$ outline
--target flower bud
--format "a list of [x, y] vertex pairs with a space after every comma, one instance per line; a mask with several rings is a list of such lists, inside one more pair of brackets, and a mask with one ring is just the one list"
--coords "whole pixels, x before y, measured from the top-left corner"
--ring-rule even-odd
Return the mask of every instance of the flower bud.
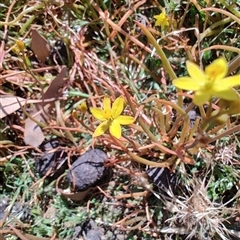
[[[213, 123], [216, 125], [221, 125], [227, 122], [228, 118], [229, 118], [228, 114], [222, 114], [220, 115], [216, 118], [213, 120]], [[216, 116], [219, 112], [219, 110], [215, 110], [211, 113], [211, 117], [212, 117]]]

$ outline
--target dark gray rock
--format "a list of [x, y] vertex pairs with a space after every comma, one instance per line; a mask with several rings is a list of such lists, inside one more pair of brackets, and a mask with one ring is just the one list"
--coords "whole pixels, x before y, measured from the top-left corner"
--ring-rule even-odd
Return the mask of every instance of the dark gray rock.
[[[26, 204], [22, 204], [18, 202], [15, 202], [11, 209], [10, 213], [8, 214], [7, 221], [12, 218], [18, 218], [23, 222], [28, 222], [30, 221], [32, 216], [31, 214], [30, 207]], [[11, 200], [5, 197], [0, 200], [0, 221], [2, 220], [5, 214], [8, 207], [11, 203]]]
[[96, 223], [91, 219], [82, 224], [82, 226], [76, 226], [75, 229], [73, 237], [73, 239], [79, 239], [80, 236], [83, 236], [84, 240], [102, 240], [103, 238], [103, 236], [104, 230], [96, 225]]
[[6, 198], [2, 198], [0, 202], [0, 220], [4, 217], [5, 211], [8, 206], [10, 201], [8, 201], [10, 200]]
[[107, 154], [101, 150], [97, 149], [93, 149], [88, 151], [78, 158], [72, 165], [72, 166], [67, 175], [68, 180], [72, 191], [84, 191], [88, 189], [90, 187], [92, 187], [99, 183], [107, 173], [108, 172], [104, 165], [104, 161], [108, 158]]
[[[67, 166], [66, 161], [67, 163], [67, 153], [62, 150], [59, 141], [56, 139], [51, 139], [50, 141], [43, 143], [40, 147], [40, 148], [43, 152], [42, 156], [36, 159], [36, 163], [35, 167], [36, 171], [41, 177], [46, 175], [48, 172], [48, 176], [54, 179], [61, 175], [63, 173]], [[55, 149], [57, 150], [52, 150]]]

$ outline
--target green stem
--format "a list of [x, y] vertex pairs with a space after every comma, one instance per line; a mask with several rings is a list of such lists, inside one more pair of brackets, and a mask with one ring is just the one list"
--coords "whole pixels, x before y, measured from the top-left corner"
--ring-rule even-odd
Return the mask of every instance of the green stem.
[[209, 119], [211, 115], [212, 111], [212, 97], [209, 101], [209, 105], [206, 113], [206, 118]]
[[207, 129], [214, 121], [215, 120], [219, 117], [224, 114], [228, 114], [228, 110], [221, 110], [223, 111], [219, 111], [219, 113], [213, 116], [210, 116], [209, 119], [207, 115], [205, 120], [204, 118], [204, 120], [201, 125], [200, 128], [203, 132], [207, 130]]
[[158, 98], [154, 96], [149, 98], [143, 102], [145, 104], [149, 102], [156, 101], [162, 104], [167, 105], [172, 107], [181, 115], [185, 116], [186, 114], [186, 112], [180, 107], [176, 104], [172, 102], [166, 100], [160, 99], [158, 99]]
[[25, 22], [19, 31], [19, 34], [22, 35], [33, 21], [34, 20], [36, 16], [34, 15], [32, 16], [28, 19], [26, 23]]
[[240, 125], [237, 125], [233, 127], [234, 128], [229, 129], [217, 136], [213, 138], [211, 138], [209, 142], [208, 143], [208, 144], [217, 140], [226, 136], [230, 136], [228, 135], [232, 134], [236, 132], [239, 132], [240, 130]]
[[[171, 154], [174, 154], [174, 152], [165, 147], [161, 144], [159, 144], [159, 140], [154, 136], [142, 119], [140, 115], [138, 118], [138, 121], [140, 125], [143, 129], [144, 131], [155, 145], [161, 152], [169, 154], [171, 151]], [[136, 115], [137, 112], [136, 108], [131, 101], [131, 100], [128, 94], [124, 88], [122, 88], [123, 92], [124, 92], [131, 109], [134, 115]], [[158, 99], [161, 103], [161, 101], [169, 103], [170, 102], [166, 102], [168, 101]]]
[[1, 22], [0, 20], [0, 26], [12, 26], [16, 23], [18, 23], [24, 16], [33, 11], [44, 7], [44, 3], [39, 3], [41, 4], [35, 5], [26, 9], [19, 14], [13, 21], [9, 22]]
[[233, 14], [229, 12], [222, 9], [211, 7], [209, 8], [202, 9], [202, 11], [209, 11], [218, 12], [223, 14], [229, 17], [233, 20], [237, 22], [239, 25], [240, 23], [240, 14], [237, 12], [236, 16]]
[[158, 118], [160, 126], [160, 133], [164, 135], [166, 134], [165, 124], [165, 120], [164, 115], [161, 110], [155, 107], [152, 107], [153, 110], [158, 114]]
[[156, 51], [160, 57], [161, 60], [164, 68], [168, 73], [171, 78], [172, 79], [176, 79], [177, 77], [170, 64], [166, 56], [161, 47], [157, 42], [156, 40], [147, 28], [142, 24], [138, 22], [136, 22], [136, 23], [141, 29], [147, 37], [156, 50]]
[[[173, 138], [176, 134], [177, 133], [180, 121], [181, 121], [183, 120], [181, 119], [187, 115], [187, 111], [188, 113], [195, 105], [194, 106], [193, 101], [187, 108], [184, 112], [184, 110], [180, 108], [184, 113], [180, 112], [177, 112], [181, 114], [182, 115], [178, 116], [170, 130], [169, 130], [167, 134], [168, 134], [169, 138]], [[172, 102], [171, 104], [173, 104]], [[177, 104], [176, 106], [178, 106]]]
[[[138, 22], [135, 23], [141, 28], [141, 29], [147, 37], [151, 44], [153, 45], [156, 50], [156, 51], [160, 57], [160, 58], [162, 62], [163, 67], [167, 72], [172, 80], [177, 78], [177, 77], [170, 64], [170, 63], [167, 58], [163, 50], [162, 51], [162, 47], [158, 44], [156, 40], [147, 28], [142, 24]], [[181, 108], [183, 105], [183, 98], [180, 94], [178, 97], [178, 104]], [[182, 92], [182, 90], [178, 89], [177, 88], [178, 92]]]
[[240, 18], [240, 12], [238, 11], [230, 5], [226, 3], [228, 2], [227, 1], [219, 0], [220, 3], [224, 6], [232, 13], [239, 18]]
[[142, 164], [148, 165], [154, 167], [169, 167], [169, 163], [167, 161], [165, 162], [160, 163], [147, 160], [135, 154], [127, 149], [122, 143], [122, 142], [115, 138], [111, 136], [112, 140], [119, 146], [135, 161]]
[[[201, 32], [199, 41], [201, 41], [206, 37], [212, 36], [213, 35], [217, 33], [213, 30], [216, 28], [224, 25], [232, 21], [230, 17], [228, 18], [226, 18], [219, 21], [213, 24], [202, 33]], [[217, 30], [218, 33], [221, 30]]]
[[67, 94], [67, 95], [72, 97], [77, 96], [85, 98], [89, 98], [90, 97], [89, 94], [85, 93], [72, 89], [68, 91]]

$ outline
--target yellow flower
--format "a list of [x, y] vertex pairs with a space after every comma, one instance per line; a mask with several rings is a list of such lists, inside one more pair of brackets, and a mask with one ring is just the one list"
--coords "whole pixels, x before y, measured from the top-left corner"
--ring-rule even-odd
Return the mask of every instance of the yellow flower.
[[229, 114], [240, 114], [240, 96], [238, 99], [229, 103], [230, 107], [229, 105]]
[[164, 10], [161, 14], [157, 15], [154, 16], [155, 20], [156, 18], [155, 26], [161, 26], [161, 29], [163, 29], [168, 26], [169, 26], [169, 22], [167, 17], [165, 13], [165, 12]]
[[[218, 126], [219, 125], [225, 124], [228, 120], [229, 117], [228, 114], [223, 114], [219, 116], [215, 119], [214, 119], [213, 123]], [[219, 110], [215, 110], [211, 113], [211, 117], [213, 117], [217, 115], [218, 113], [219, 115]]]
[[16, 40], [16, 44], [20, 51], [23, 52], [25, 48], [24, 42], [20, 40]]
[[16, 44], [12, 47], [12, 51], [17, 55], [19, 55], [19, 54], [24, 52], [25, 47], [24, 43], [20, 40], [16, 40], [15, 43]]
[[82, 113], [86, 113], [88, 109], [88, 107], [86, 101], [82, 102], [78, 107], [78, 108]]
[[194, 96], [193, 101], [196, 105], [201, 105], [210, 100], [214, 96], [219, 97], [217, 98], [233, 101], [238, 99], [238, 95], [236, 91], [231, 87], [240, 86], [240, 75], [225, 77], [227, 75], [228, 69], [227, 63], [225, 59], [221, 57], [210, 64], [206, 68], [204, 73], [199, 67], [199, 66], [189, 61], [187, 61], [186, 65], [188, 73], [189, 73], [190, 77], [183, 77], [173, 80], [173, 84], [178, 88], [185, 90], [192, 90], [196, 92]]
[[110, 97], [104, 97], [103, 105], [103, 109], [95, 108], [90, 108], [90, 111], [94, 117], [102, 122], [96, 129], [93, 134], [93, 137], [97, 137], [103, 134], [109, 129], [110, 133], [115, 137], [119, 139], [121, 136], [121, 125], [128, 125], [133, 123], [134, 122], [134, 118], [130, 116], [125, 116], [121, 115], [121, 114], [124, 109], [125, 105], [125, 101], [122, 97], [118, 97], [113, 103], [112, 108], [111, 107]]
[[220, 109], [227, 110], [227, 113], [231, 115], [236, 115], [234, 114], [239, 115], [240, 113], [240, 95], [239, 95], [237, 100], [231, 101], [224, 100], [220, 100], [218, 103], [218, 106]]

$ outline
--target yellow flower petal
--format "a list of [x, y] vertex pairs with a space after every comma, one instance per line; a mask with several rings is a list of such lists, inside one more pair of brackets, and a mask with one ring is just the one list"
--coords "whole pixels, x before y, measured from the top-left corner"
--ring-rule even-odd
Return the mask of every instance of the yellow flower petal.
[[202, 105], [208, 101], [209, 101], [212, 96], [210, 92], [205, 92], [200, 91], [196, 92], [196, 93], [193, 98], [193, 102], [197, 105], [200, 106], [198, 105]]
[[119, 123], [117, 122], [119, 121], [114, 120], [111, 124], [109, 128], [109, 130], [111, 134], [112, 135], [118, 139], [121, 137], [121, 127]]
[[187, 90], [191, 90], [195, 91], [195, 95], [193, 100], [196, 105], [201, 105], [208, 101], [213, 97], [219, 97], [220, 99], [231, 100], [237, 100], [237, 93], [231, 88], [236, 86], [240, 86], [240, 75], [223, 78], [226, 76], [228, 69], [227, 61], [222, 57], [212, 62], [209, 66], [207, 66], [204, 73], [196, 64], [191, 62], [187, 61], [187, 69], [190, 77], [184, 77], [173, 80], [173, 84], [177, 87], [181, 89]]
[[114, 119], [119, 116], [122, 112], [124, 108], [125, 100], [121, 97], [119, 97], [114, 101], [111, 112], [112, 114], [113, 119]]
[[109, 97], [105, 97], [104, 100], [103, 105], [103, 109], [95, 108], [90, 108], [90, 110], [92, 114], [95, 118], [100, 120], [103, 121], [96, 129], [93, 135], [93, 137], [97, 137], [103, 134], [109, 127], [110, 134], [117, 138], [121, 138], [121, 124], [126, 125], [130, 124], [134, 122], [134, 118], [131, 116], [125, 116], [121, 115], [126, 103], [124, 99], [121, 97], [117, 98], [114, 102], [111, 109], [111, 102]]
[[191, 78], [194, 79], [200, 83], [201, 81], [204, 84], [206, 81], [206, 77], [204, 73], [200, 68], [199, 66], [192, 62], [188, 61], [186, 63], [187, 70]]
[[227, 61], [223, 58], [221, 57], [214, 61], [209, 65], [206, 67], [205, 72], [209, 79], [215, 79], [215, 81], [221, 79], [222, 79], [226, 76], [228, 69]]
[[19, 50], [23, 52], [25, 48], [24, 42], [20, 40], [16, 40], [16, 44], [19, 49]]
[[162, 30], [163, 29], [167, 26], [169, 26], [168, 18], [167, 17], [165, 13], [165, 12], [164, 10], [161, 14], [157, 15], [154, 16], [155, 20], [156, 18], [155, 26], [161, 26]]
[[104, 110], [97, 108], [92, 107], [91, 106], [90, 111], [95, 118], [101, 121], [105, 121], [106, 119], [106, 115]]
[[[213, 123], [216, 125], [221, 125], [226, 123], [229, 118], [228, 114], [223, 114], [214, 119]], [[212, 117], [216, 116], [219, 112], [219, 110], [215, 110], [211, 113], [211, 117]]]
[[240, 114], [240, 97], [237, 97], [239, 98], [235, 101], [230, 102], [229, 111], [230, 114]]
[[78, 107], [78, 108], [82, 113], [86, 113], [88, 109], [87, 103], [85, 101], [81, 103]]
[[119, 116], [114, 120], [116, 121], [121, 125], [128, 125], [133, 123], [134, 122], [134, 118], [131, 116], [125, 116], [121, 115]]
[[105, 96], [103, 102], [103, 109], [106, 111], [110, 111], [111, 109], [111, 102], [109, 97], [107, 96]]
[[229, 100], [229, 101], [233, 101], [238, 100], [239, 97], [237, 92], [234, 89], [230, 88], [222, 91], [217, 92], [216, 91], [214, 95], [222, 99]]
[[109, 121], [105, 121], [101, 123], [95, 130], [93, 134], [93, 137], [97, 137], [105, 133], [109, 127], [110, 123], [109, 125]]
[[201, 85], [202, 85], [200, 81], [194, 81], [196, 80], [189, 77], [181, 77], [183, 78], [178, 78], [174, 80], [173, 81], [173, 85], [174, 85], [178, 88], [185, 90], [191, 90], [195, 91], [200, 89]]
[[216, 91], [220, 91], [230, 87], [240, 86], [240, 75], [235, 75], [237, 76], [232, 76], [222, 79], [218, 80], [215, 85], [214, 88]]

